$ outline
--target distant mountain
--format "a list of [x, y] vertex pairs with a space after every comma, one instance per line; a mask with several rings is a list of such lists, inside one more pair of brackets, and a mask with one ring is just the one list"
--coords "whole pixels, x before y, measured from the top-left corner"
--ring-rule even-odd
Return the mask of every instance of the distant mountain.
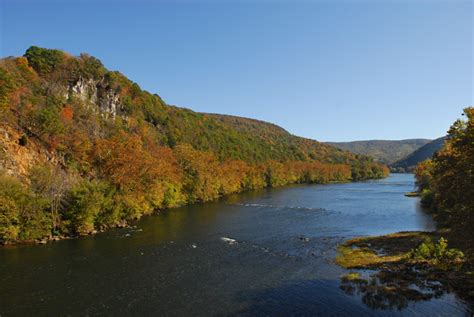
[[405, 158], [406, 157], [423, 146], [429, 143], [432, 140], [426, 139], [408, 139], [406, 140], [400, 140], [396, 141], [388, 140], [370, 140], [364, 141], [342, 142], [329, 142], [325, 143], [344, 150], [359, 154], [367, 155], [373, 157], [375, 160], [384, 164], [390, 165]]
[[391, 165], [392, 168], [396, 170], [404, 169], [406, 171], [410, 171], [414, 169], [418, 163], [423, 161], [432, 157], [434, 153], [441, 149], [445, 141], [445, 137], [441, 137], [430, 142], [421, 147], [417, 150], [412, 153], [405, 158], [398, 161]]

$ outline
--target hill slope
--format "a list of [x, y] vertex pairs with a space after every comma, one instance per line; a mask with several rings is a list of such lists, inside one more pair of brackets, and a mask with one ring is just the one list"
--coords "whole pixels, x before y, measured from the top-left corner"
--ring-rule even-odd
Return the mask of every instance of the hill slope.
[[0, 60], [0, 243], [7, 243], [90, 233], [126, 223], [159, 209], [216, 199], [223, 195], [270, 186], [279, 186], [292, 183], [322, 183], [384, 177], [388, 172], [387, 168], [362, 155], [356, 155], [313, 140], [299, 138], [274, 125], [250, 119], [198, 113], [166, 104], [158, 95], [147, 92], [118, 72], [107, 70], [98, 59], [85, 54], [75, 57], [61, 51], [32, 47], [21, 57], [13, 57]]
[[431, 141], [427, 139], [408, 139], [406, 140], [393, 141], [387, 140], [372, 140], [364, 141], [342, 142], [329, 142], [325, 143], [344, 150], [359, 154], [367, 155], [375, 158], [375, 160], [384, 164], [390, 165], [404, 158], [408, 155]]
[[402, 169], [406, 171], [413, 171], [417, 164], [423, 161], [432, 157], [434, 153], [440, 150], [443, 146], [446, 138], [445, 137], [441, 137], [430, 142], [421, 147], [409, 155], [405, 158], [392, 164], [391, 167], [397, 169]]
[[249, 136], [263, 140], [265, 144], [270, 146], [269, 151], [277, 153], [280, 156], [287, 156], [291, 152], [291, 159], [306, 160], [318, 160], [322, 158], [331, 163], [344, 163], [345, 157], [349, 152], [340, 149], [311, 139], [294, 136], [284, 129], [274, 124], [259, 120], [234, 116], [219, 114], [206, 114], [206, 116], [213, 118], [227, 127]]

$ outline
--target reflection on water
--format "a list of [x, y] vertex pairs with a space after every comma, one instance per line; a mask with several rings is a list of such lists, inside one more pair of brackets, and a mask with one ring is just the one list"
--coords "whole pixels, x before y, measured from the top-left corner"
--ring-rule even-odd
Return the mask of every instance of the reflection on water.
[[373, 274], [366, 278], [353, 278], [341, 277], [341, 289], [350, 295], [360, 295], [364, 304], [373, 309], [380, 309], [384, 310], [391, 309], [396, 309], [401, 310], [407, 308], [410, 302], [427, 301], [435, 298], [439, 298], [451, 291], [450, 287], [443, 284], [426, 272], [409, 269], [398, 271], [383, 270]]
[[[299, 185], [282, 188], [256, 191], [228, 197], [218, 202], [184, 207], [168, 211], [142, 219], [130, 228], [113, 230], [90, 237], [68, 240], [41, 246], [23, 246], [0, 249], [0, 315], [157, 315], [165, 313], [172, 315], [329, 315], [438, 315], [453, 316], [466, 314], [467, 308], [454, 296], [433, 292], [429, 300], [417, 301], [410, 299], [385, 299], [379, 306], [375, 304], [380, 297], [392, 298], [378, 289], [382, 284], [382, 277], [365, 285], [348, 284], [344, 291], [340, 287], [340, 277], [348, 272], [333, 263], [336, 246], [345, 239], [362, 235], [377, 235], [406, 230], [434, 230], [434, 222], [420, 210], [417, 199], [407, 198], [403, 194], [413, 189], [413, 177], [409, 175], [394, 175], [385, 180], [345, 184], [317, 185]], [[356, 297], [346, 293], [351, 288]], [[405, 294], [402, 287], [396, 296]], [[378, 308], [389, 308], [392, 301], [394, 310]]]

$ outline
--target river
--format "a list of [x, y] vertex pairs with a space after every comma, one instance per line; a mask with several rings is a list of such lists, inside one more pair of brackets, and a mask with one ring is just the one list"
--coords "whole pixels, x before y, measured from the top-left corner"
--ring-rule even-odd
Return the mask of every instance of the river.
[[298, 185], [263, 190], [231, 196], [216, 202], [182, 207], [144, 218], [130, 228], [112, 230], [92, 236], [41, 245], [6, 247], [0, 249], [0, 315], [38, 316], [77, 315], [169, 315], [174, 316], [227, 315], [339, 315], [343, 316], [400, 315], [461, 316], [468, 314], [468, 308], [453, 294], [443, 294], [434, 299], [409, 303], [401, 309], [394, 308], [378, 309], [365, 304], [358, 294], [348, 294], [341, 289], [340, 277], [348, 272], [334, 264], [337, 244], [351, 237], [384, 234], [400, 231], [436, 229], [434, 222], [421, 208], [417, 198], [407, 198], [403, 194], [414, 189], [414, 180], [411, 174], [393, 174], [387, 179], [354, 183], [319, 185]]

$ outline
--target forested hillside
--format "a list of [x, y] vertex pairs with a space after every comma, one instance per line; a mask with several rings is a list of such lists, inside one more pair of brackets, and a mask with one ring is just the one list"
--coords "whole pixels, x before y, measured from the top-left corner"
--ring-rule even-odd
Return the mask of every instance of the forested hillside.
[[146, 92], [119, 72], [107, 70], [98, 59], [85, 54], [75, 57], [61, 51], [32, 47], [21, 57], [4, 58], [0, 63], [0, 243], [53, 239], [73, 235], [92, 233], [109, 227], [126, 225], [130, 221], [157, 210], [197, 202], [213, 200], [223, 195], [270, 186], [278, 186], [294, 183], [321, 183], [385, 177], [388, 172], [386, 167], [374, 162], [367, 156], [352, 154], [315, 141], [293, 136], [277, 126], [248, 119], [197, 113], [189, 110], [168, 105], [157, 95]]
[[402, 160], [398, 161], [391, 165], [391, 168], [403, 172], [413, 172], [417, 164], [427, 159], [431, 158], [434, 154], [436, 152], [442, 148], [445, 141], [445, 137], [441, 137], [426, 144], [415, 151]]
[[327, 144], [337, 147], [344, 150], [359, 154], [367, 155], [377, 159], [375, 160], [384, 164], [390, 165], [406, 157], [418, 149], [431, 141], [427, 139], [409, 139], [407, 140], [392, 141], [386, 140], [374, 140], [364, 141], [342, 142], [328, 142]]
[[323, 158], [331, 163], [345, 163], [347, 152], [332, 146], [312, 140], [292, 135], [282, 128], [274, 124], [258, 120], [247, 118], [218, 114], [205, 114], [215, 119], [230, 129], [238, 131], [243, 134], [262, 140], [264, 144], [268, 147], [267, 152], [274, 153], [279, 157], [287, 157], [291, 159], [304, 160], [319, 160]]

